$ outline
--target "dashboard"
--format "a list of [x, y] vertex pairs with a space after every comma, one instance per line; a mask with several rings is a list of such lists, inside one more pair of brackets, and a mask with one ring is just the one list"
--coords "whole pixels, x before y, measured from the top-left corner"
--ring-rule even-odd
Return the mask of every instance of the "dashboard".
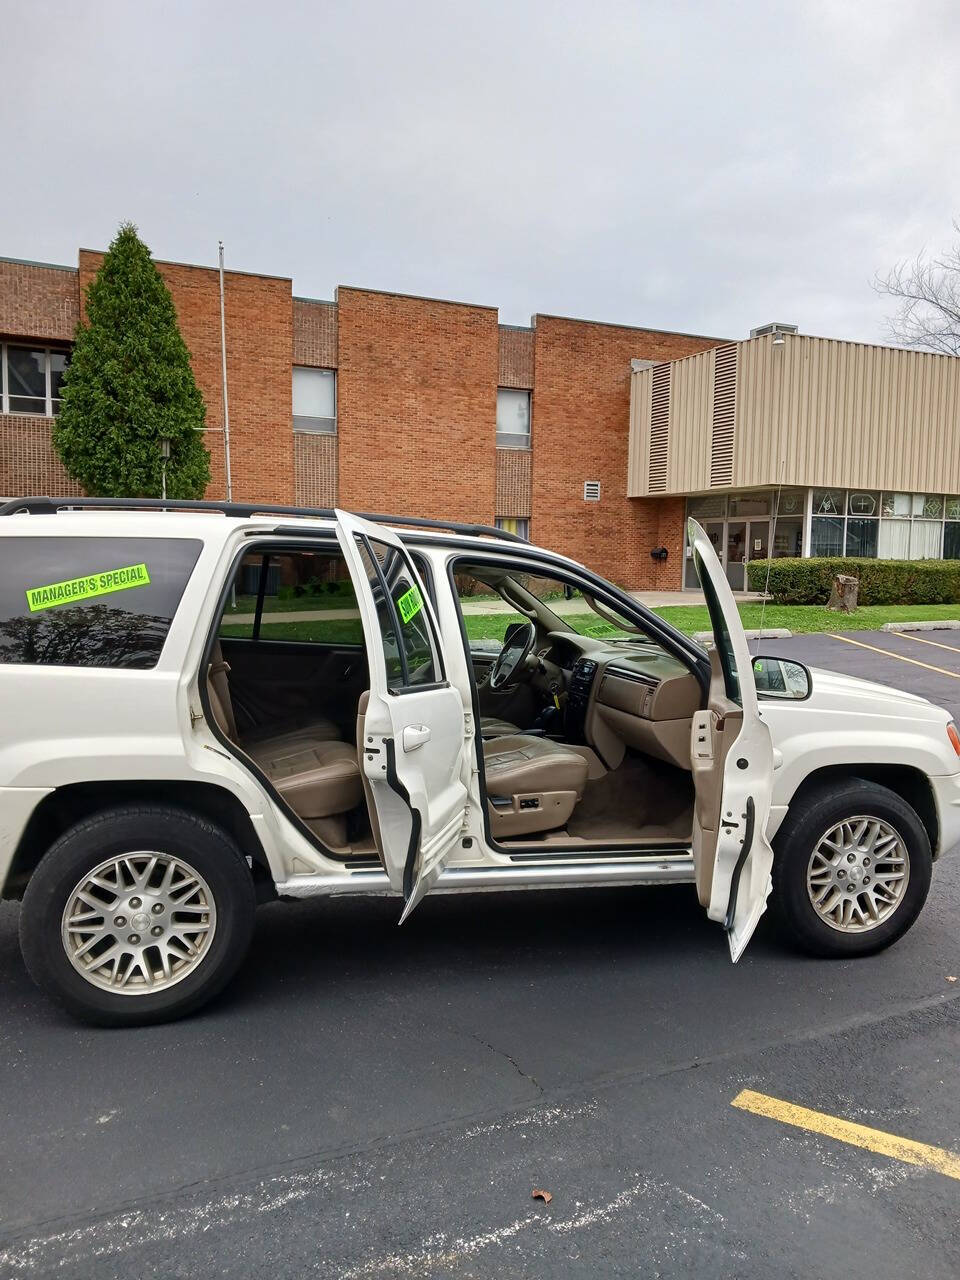
[[605, 641], [564, 632], [550, 632], [550, 658], [562, 668], [567, 692], [565, 732], [570, 740], [591, 744], [610, 769], [619, 766], [628, 746], [688, 770], [690, 758], [690, 720], [703, 701], [699, 682], [684, 664], [654, 644], [639, 639], [636, 644]]

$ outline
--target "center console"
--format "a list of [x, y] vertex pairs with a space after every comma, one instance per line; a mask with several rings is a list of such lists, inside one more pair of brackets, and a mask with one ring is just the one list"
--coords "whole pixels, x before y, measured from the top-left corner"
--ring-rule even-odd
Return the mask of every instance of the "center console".
[[585, 741], [584, 725], [592, 687], [597, 671], [598, 663], [588, 658], [580, 658], [573, 667], [568, 686], [564, 728], [567, 739], [572, 742], [581, 743]]

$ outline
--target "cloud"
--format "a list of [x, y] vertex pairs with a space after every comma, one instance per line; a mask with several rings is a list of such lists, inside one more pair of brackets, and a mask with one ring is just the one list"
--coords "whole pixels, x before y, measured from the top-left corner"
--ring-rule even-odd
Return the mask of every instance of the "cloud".
[[505, 322], [523, 323], [537, 310], [735, 337], [770, 318], [798, 322], [803, 330], [871, 340], [882, 337], [886, 304], [869, 289], [873, 272], [946, 238], [960, 206], [960, 177], [951, 159], [960, 120], [960, 33], [952, 0], [906, 6], [889, 3], [722, 4], [416, 3], [293, 4], [91, 3], [73, 7], [33, 0], [0, 48], [7, 198], [0, 213], [0, 253], [73, 263], [78, 245], [104, 246], [123, 217], [135, 220], [157, 256], [212, 264], [220, 236], [233, 267], [292, 275], [296, 293], [329, 297], [339, 282], [495, 303]]

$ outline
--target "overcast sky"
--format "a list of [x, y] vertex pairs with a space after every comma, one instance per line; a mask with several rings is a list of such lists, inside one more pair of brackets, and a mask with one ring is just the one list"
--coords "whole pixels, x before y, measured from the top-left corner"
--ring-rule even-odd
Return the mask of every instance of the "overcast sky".
[[889, 305], [869, 287], [874, 271], [951, 239], [951, 219], [960, 214], [960, 5], [954, 0], [703, 3], [392, 3], [182, 2], [70, 3], [0, 0], [0, 101], [4, 128], [0, 255], [76, 265], [77, 246], [105, 247], [121, 219], [135, 220], [156, 257], [214, 265], [218, 237], [225, 241], [228, 267], [292, 276], [296, 294], [330, 299], [337, 284], [353, 284], [497, 305], [502, 322], [525, 324], [535, 310], [736, 338], [769, 319], [798, 323], [805, 332], [883, 341]]

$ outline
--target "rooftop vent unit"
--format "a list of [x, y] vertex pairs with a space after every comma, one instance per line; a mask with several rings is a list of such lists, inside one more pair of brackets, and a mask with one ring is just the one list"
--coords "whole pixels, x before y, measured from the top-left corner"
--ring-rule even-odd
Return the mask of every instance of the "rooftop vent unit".
[[794, 334], [798, 333], [798, 325], [772, 322], [750, 330], [750, 336], [751, 339], [769, 335], [788, 334]]

